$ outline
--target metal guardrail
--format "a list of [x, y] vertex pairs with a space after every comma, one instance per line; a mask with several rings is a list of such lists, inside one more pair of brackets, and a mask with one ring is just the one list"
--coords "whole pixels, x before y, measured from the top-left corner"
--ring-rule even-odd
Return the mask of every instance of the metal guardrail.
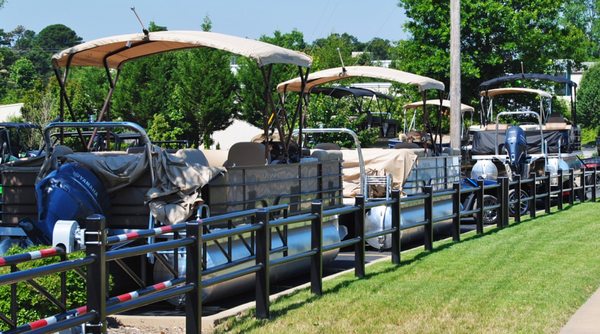
[[[401, 231], [420, 226], [424, 227], [423, 241], [426, 250], [433, 250], [433, 225], [442, 221], [452, 220], [452, 240], [460, 241], [461, 221], [463, 217], [475, 215], [476, 233], [484, 233], [483, 218], [486, 210], [497, 210], [497, 228], [503, 228], [509, 225], [509, 206], [515, 206], [514, 219], [518, 222], [521, 217], [520, 206], [522, 201], [529, 201], [529, 215], [535, 218], [537, 200], [543, 200], [545, 213], [550, 213], [553, 196], [560, 211], [564, 205], [563, 197], [568, 196], [568, 203], [573, 205], [576, 194], [580, 202], [586, 201], [586, 190], [591, 192], [591, 200], [597, 201], [597, 169], [575, 171], [570, 169], [565, 188], [562, 170], [553, 178], [548, 172], [543, 176], [531, 174], [526, 180], [517, 175], [511, 182], [505, 177], [499, 178], [496, 185], [486, 185], [479, 179], [477, 187], [463, 189], [458, 182], [453, 183], [452, 189], [434, 192], [432, 185], [425, 186], [422, 194], [401, 198], [399, 190], [394, 190], [390, 199], [367, 201], [362, 196], [356, 197], [354, 205], [340, 207], [324, 210], [322, 202], [313, 202], [309, 213], [287, 217], [289, 204], [230, 213], [218, 216], [114, 236], [108, 236], [104, 217], [95, 214], [84, 221], [86, 254], [84, 258], [67, 261], [62, 247], [0, 258], [0, 266], [15, 266], [19, 263], [44, 257], [61, 256], [61, 262], [21, 271], [16, 271], [0, 276], [0, 285], [11, 285], [15, 290], [17, 282], [27, 281], [34, 277], [86, 267], [87, 291], [87, 305], [71, 310], [64, 309], [65, 287], [59, 314], [30, 323], [18, 326], [16, 317], [0, 316], [12, 328], [5, 333], [19, 333], [31, 331], [46, 333], [82, 325], [87, 333], [102, 333], [106, 331], [106, 316], [185, 294], [186, 332], [200, 333], [202, 310], [201, 288], [255, 273], [256, 318], [270, 318], [270, 271], [273, 267], [304, 259], [310, 259], [310, 278], [311, 292], [322, 295], [323, 253], [334, 249], [353, 246], [355, 255], [354, 270], [357, 277], [365, 277], [365, 243], [368, 238], [391, 234], [391, 262], [400, 265]], [[109, 262], [129, 257], [171, 249], [177, 251], [181, 246], [186, 248], [186, 277], [179, 276], [175, 269], [173, 279], [107, 299], [107, 267]], [[204, 268], [206, 247], [209, 242], [217, 243], [223, 252], [227, 250], [217, 242], [226, 238], [230, 243], [233, 237], [244, 238], [248, 233], [252, 234], [249, 256], [241, 259], [228, 258], [228, 262], [215, 267]], [[310, 249], [294, 255], [287, 255], [287, 246], [271, 249], [272, 233], [280, 233], [279, 228], [309, 220], [311, 231]], [[336, 215], [354, 215], [354, 232], [344, 240], [323, 246], [323, 219]], [[391, 207], [391, 227], [380, 231], [365, 233], [365, 211], [378, 206]], [[422, 200], [424, 209], [424, 220], [401, 226], [400, 215], [403, 204]], [[484, 196], [494, 194], [498, 203], [491, 205], [479, 205], [475, 210], [461, 210], [461, 196], [475, 193], [478, 203], [484, 203]], [[436, 198], [452, 196], [453, 206], [452, 214], [434, 218], [433, 209]], [[174, 239], [149, 244], [128, 245], [132, 240], [145, 239], [173, 233]], [[510, 190], [519, 193], [524, 188], [530, 189], [531, 195], [525, 198], [517, 196], [512, 201], [508, 198]], [[228, 228], [210, 232], [209, 224], [228, 222]], [[215, 275], [248, 261], [253, 262], [251, 266]], [[249, 220], [253, 223], [234, 226], [230, 222], [235, 219]], [[283, 251], [285, 256], [273, 259], [271, 255]], [[558, 179], [556, 189], [551, 188], [552, 179]], [[276, 212], [285, 214], [274, 218]], [[573, 181], [579, 177], [579, 186]], [[12, 301], [16, 304], [16, 293]]]

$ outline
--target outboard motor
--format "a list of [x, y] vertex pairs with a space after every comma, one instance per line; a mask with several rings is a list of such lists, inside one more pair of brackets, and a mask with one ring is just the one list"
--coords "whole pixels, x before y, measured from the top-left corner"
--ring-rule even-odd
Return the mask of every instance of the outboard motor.
[[95, 174], [88, 169], [76, 163], [67, 163], [62, 165], [56, 170], [47, 175], [46, 177], [35, 185], [36, 196], [38, 209], [38, 228], [44, 236], [51, 240], [54, 226], [58, 220], [75, 220], [80, 222], [91, 214], [104, 214], [108, 212], [109, 204], [109, 197], [102, 183]]
[[523, 166], [525, 165], [527, 156], [527, 142], [525, 132], [523, 129], [517, 126], [511, 126], [506, 130], [505, 143], [505, 148], [508, 154], [509, 164], [513, 170], [517, 172], [517, 174], [523, 175]]

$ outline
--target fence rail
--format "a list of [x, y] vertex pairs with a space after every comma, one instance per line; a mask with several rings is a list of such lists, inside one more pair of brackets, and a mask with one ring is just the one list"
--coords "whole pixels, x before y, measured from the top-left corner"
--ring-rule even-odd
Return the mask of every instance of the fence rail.
[[[460, 242], [461, 224], [465, 217], [475, 216], [476, 234], [484, 233], [484, 215], [491, 212], [495, 214], [497, 228], [508, 227], [510, 214], [518, 223], [523, 213], [535, 218], [539, 201], [546, 214], [550, 212], [553, 205], [562, 211], [565, 197], [572, 206], [576, 198], [583, 203], [589, 191], [589, 200], [596, 201], [598, 183], [596, 170], [570, 170], [566, 176], [560, 170], [556, 176], [531, 174], [525, 179], [517, 175], [512, 181], [505, 177], [499, 178], [496, 184], [488, 185], [480, 179], [475, 187], [463, 187], [456, 181], [450, 189], [435, 191], [432, 185], [423, 187], [424, 193], [401, 198], [399, 190], [394, 190], [390, 199], [366, 201], [362, 196], [355, 197], [355, 204], [324, 210], [322, 202], [312, 202], [310, 212], [288, 217], [289, 203], [258, 209], [247, 210], [146, 230], [140, 230], [120, 235], [108, 236], [105, 218], [99, 215], [90, 216], [84, 221], [86, 254], [82, 259], [67, 260], [64, 249], [58, 247], [4, 257], [0, 257], [0, 266], [11, 266], [11, 273], [0, 275], [0, 285], [10, 285], [12, 293], [11, 304], [11, 315], [0, 314], [0, 319], [11, 328], [5, 333], [21, 333], [30, 331], [51, 333], [59, 330], [83, 325], [86, 333], [105, 333], [107, 316], [178, 296], [185, 295], [186, 332], [199, 334], [201, 327], [202, 305], [202, 288], [252, 274], [256, 275], [255, 283], [256, 299], [256, 318], [270, 318], [270, 270], [275, 267], [304, 259], [310, 259], [310, 290], [317, 295], [323, 294], [323, 253], [345, 247], [353, 247], [355, 255], [354, 273], [358, 277], [365, 277], [365, 248], [367, 239], [391, 234], [391, 262], [401, 264], [401, 231], [423, 226], [423, 243], [426, 250], [433, 250], [433, 225], [442, 221], [452, 221], [452, 239]], [[64, 285], [66, 271], [85, 269], [87, 284], [87, 304], [71, 310], [66, 309], [66, 286], [61, 287], [62, 295], [55, 303], [60, 310], [58, 314], [26, 324], [18, 325], [16, 291], [18, 282], [31, 282], [34, 277], [60, 273]], [[173, 279], [143, 287], [137, 290], [108, 298], [108, 263], [149, 253], [158, 255], [161, 251], [172, 250], [176, 255], [180, 248], [186, 249], [186, 276], [180, 276], [177, 270], [177, 262], [172, 270]], [[353, 232], [345, 239], [332, 244], [323, 245], [323, 223], [329, 216], [352, 215], [354, 221]], [[290, 256], [285, 242], [288, 226], [300, 222], [310, 222], [310, 248]], [[391, 226], [379, 231], [365, 232], [365, 211], [378, 206], [388, 206], [391, 211]], [[402, 205], [417, 201], [423, 202], [424, 220], [401, 225]], [[227, 263], [207, 268], [207, 243], [214, 243], [227, 257]], [[61, 262], [19, 271], [16, 264], [41, 258], [58, 256]], [[434, 216], [434, 202], [442, 197], [452, 197], [452, 215]], [[231, 243], [234, 238], [241, 240], [249, 252], [248, 256], [236, 259], [232, 256]], [[127, 243], [137, 240], [147, 240], [160, 236], [172, 235], [172, 239], [139, 245]], [[477, 205], [476, 209], [464, 209], [461, 204], [464, 196], [475, 196]], [[278, 235], [285, 245], [271, 249], [273, 235]], [[210, 231], [210, 225], [225, 224], [226, 228]], [[486, 195], [496, 199], [495, 203], [485, 204]], [[250, 224], [233, 225], [234, 220], [250, 221]], [[240, 264], [250, 262], [254, 264], [230, 271]], [[520, 196], [523, 189], [528, 189], [528, 196]], [[273, 258], [274, 253], [283, 253], [283, 257]], [[523, 204], [527, 204], [528, 213], [522, 211]]]

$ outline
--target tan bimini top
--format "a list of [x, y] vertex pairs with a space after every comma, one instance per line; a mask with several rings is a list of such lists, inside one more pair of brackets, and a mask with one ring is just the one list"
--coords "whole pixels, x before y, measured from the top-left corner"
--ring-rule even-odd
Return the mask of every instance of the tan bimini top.
[[[420, 91], [431, 89], [444, 90], [444, 84], [439, 81], [423, 76], [388, 68], [368, 66], [349, 66], [344, 69], [341, 67], [327, 69], [309, 74], [305, 88], [305, 92], [309, 92], [314, 87], [330, 82], [353, 77], [363, 77], [375, 79], [379, 79], [406, 84], [417, 85]], [[296, 78], [278, 84], [277, 88], [278, 92], [299, 92], [301, 89], [301, 78]]]
[[[404, 105], [405, 110], [406, 109], [414, 109], [419, 108], [423, 106], [423, 102], [421, 101], [417, 101], [412, 103]], [[475, 109], [471, 106], [465, 104], [461, 104], [461, 112], [474, 112]], [[438, 99], [433, 99], [429, 100], [426, 100], [425, 104], [429, 105], [438, 106], [440, 105], [440, 100]], [[451, 108], [451, 104], [450, 100], [442, 100], [442, 107], [450, 109]]]
[[52, 56], [53, 63], [58, 67], [75, 66], [88, 66], [105, 67], [105, 61], [109, 68], [119, 68], [127, 61], [151, 55], [174, 50], [205, 47], [221, 50], [251, 58], [261, 66], [278, 63], [295, 65], [305, 67], [310, 67], [313, 58], [303, 53], [255, 40], [217, 33], [198, 31], [161, 31], [157, 32], [150, 32], [147, 36], [142, 33], [112, 36], [89, 41], [64, 50]]
[[480, 92], [481, 96], [489, 97], [493, 97], [501, 95], [514, 94], [534, 94], [543, 97], [547, 98], [551, 98], [553, 96], [549, 93], [541, 90], [536, 89], [524, 88], [494, 88], [496, 89], [485, 90]]

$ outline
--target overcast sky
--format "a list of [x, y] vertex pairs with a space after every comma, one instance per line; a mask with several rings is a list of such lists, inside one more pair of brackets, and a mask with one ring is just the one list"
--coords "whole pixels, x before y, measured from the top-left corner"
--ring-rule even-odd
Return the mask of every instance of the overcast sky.
[[51, 24], [61, 23], [71, 28], [86, 41], [107, 36], [142, 31], [130, 8], [134, 5], [145, 25], [152, 21], [171, 30], [200, 30], [200, 24], [207, 14], [213, 22], [212, 31], [256, 39], [262, 35], [271, 35], [276, 30], [287, 32], [296, 29], [304, 33], [305, 41], [310, 42], [317, 38], [325, 37], [331, 33], [348, 33], [355, 36], [362, 42], [366, 42], [377, 36], [394, 41], [407, 38], [402, 26], [405, 21], [403, 10], [397, 6], [398, 0], [306, 0], [302, 1], [276, 0], [161, 0], [99, 0], [95, 1], [77, 0], [6, 0], [4, 8], [0, 9], [0, 28], [9, 31], [20, 25], [36, 32]]

